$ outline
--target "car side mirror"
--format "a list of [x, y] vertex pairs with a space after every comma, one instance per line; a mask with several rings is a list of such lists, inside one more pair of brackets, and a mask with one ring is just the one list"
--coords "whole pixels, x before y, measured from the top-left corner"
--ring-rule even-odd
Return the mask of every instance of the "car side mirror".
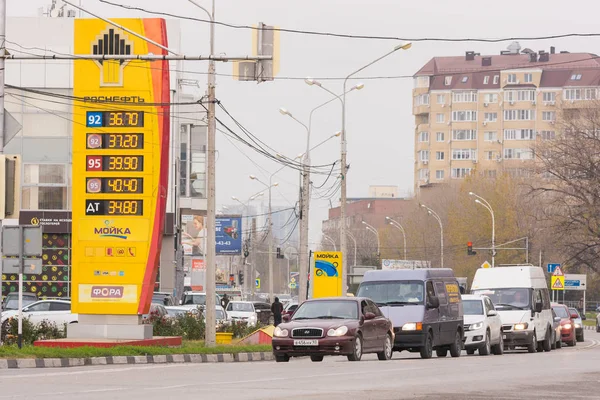
[[543, 309], [543, 304], [540, 302], [539, 302], [535, 304], [535, 312], [537, 313], [541, 313]]
[[496, 310], [489, 310], [487, 314], [487, 316], [491, 317], [493, 316], [497, 316], [498, 314]]
[[430, 309], [434, 309], [439, 308], [440, 304], [439, 299], [437, 296], [433, 296], [429, 298], [427, 302], [427, 308]]
[[572, 319], [576, 319], [579, 318], [578, 314], [574, 313], [572, 313], [571, 316]]
[[373, 313], [371, 312], [367, 312], [364, 314], [365, 320], [371, 320], [375, 318], [377, 316]]
[[291, 320], [291, 316], [289, 315], [283, 315], [282, 317], [282, 321], [285, 322], [289, 322]]
[[555, 323], [556, 322], [560, 322], [561, 321], [561, 317], [557, 317], [559, 316], [555, 317], [554, 318]]

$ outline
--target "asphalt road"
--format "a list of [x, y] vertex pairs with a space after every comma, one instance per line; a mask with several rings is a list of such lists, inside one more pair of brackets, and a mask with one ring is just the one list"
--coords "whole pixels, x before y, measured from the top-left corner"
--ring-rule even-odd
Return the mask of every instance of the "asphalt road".
[[340, 358], [327, 358], [321, 363], [313, 363], [307, 359], [293, 359], [288, 363], [267, 362], [219, 364], [181, 364], [138, 366], [113, 366], [34, 370], [0, 370], [0, 399], [26, 399], [63, 400], [78, 399], [95, 400], [118, 399], [136, 400], [175, 399], [216, 399], [220, 400], [273, 399], [430, 399], [458, 400], [469, 399], [600, 399], [600, 334], [586, 330], [586, 342], [549, 353], [530, 354], [514, 352], [499, 356], [467, 356], [464, 352], [460, 358], [436, 358], [421, 360], [416, 353], [395, 353], [393, 360], [384, 362], [369, 354], [360, 363], [352, 363]]

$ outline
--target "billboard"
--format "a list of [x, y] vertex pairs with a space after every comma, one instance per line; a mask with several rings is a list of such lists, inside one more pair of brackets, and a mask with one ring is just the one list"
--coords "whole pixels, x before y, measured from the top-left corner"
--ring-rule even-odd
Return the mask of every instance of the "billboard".
[[312, 265], [312, 270], [310, 276], [311, 281], [310, 283], [312, 298], [335, 297], [342, 296], [342, 252], [315, 252]]
[[[170, 108], [169, 65], [165, 60], [143, 63], [121, 60], [79, 59], [74, 61], [73, 94], [77, 101], [73, 101], [72, 256], [72, 312], [83, 314], [114, 314], [133, 315], [146, 314], [149, 310], [158, 270], [165, 220], [169, 165]], [[166, 54], [165, 50], [98, 19], [76, 19], [74, 23], [74, 53], [100, 56], [125, 55]], [[162, 19], [115, 19], [113, 21], [162, 45], [167, 46], [166, 22]], [[60, 226], [61, 221], [43, 221], [49, 226]]]
[[[241, 216], [218, 216], [216, 219], [216, 255], [229, 255], [227, 256], [241, 255], [242, 249], [242, 220]], [[202, 257], [205, 255], [206, 241], [206, 217], [199, 215], [182, 215], [182, 244], [184, 256]]]

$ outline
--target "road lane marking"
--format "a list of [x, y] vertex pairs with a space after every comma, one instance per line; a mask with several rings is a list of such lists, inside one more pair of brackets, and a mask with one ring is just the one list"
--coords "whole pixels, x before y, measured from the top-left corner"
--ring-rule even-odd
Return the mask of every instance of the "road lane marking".
[[[107, 388], [105, 389], [94, 389], [90, 390], [57, 392], [55, 391], [51, 392], [35, 393], [34, 396], [40, 396], [53, 395], [58, 396], [65, 395], [86, 394], [90, 394], [107, 392], [122, 391], [128, 388]], [[32, 393], [28, 393], [24, 394], [18, 394], [4, 395], [0, 395], [0, 398], [30, 398], [32, 395]]]

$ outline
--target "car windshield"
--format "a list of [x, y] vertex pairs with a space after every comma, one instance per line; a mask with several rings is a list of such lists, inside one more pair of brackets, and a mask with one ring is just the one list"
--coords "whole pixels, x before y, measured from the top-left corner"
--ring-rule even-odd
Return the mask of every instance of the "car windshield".
[[185, 314], [186, 311], [184, 310], [177, 310], [167, 309], [167, 312], [169, 316], [177, 317], [177, 316]]
[[251, 303], [240, 303], [230, 302], [227, 307], [227, 311], [240, 312], [252, 312], [254, 311], [253, 307]]
[[225, 319], [225, 316], [223, 310], [216, 310], [216, 319]]
[[186, 305], [205, 305], [206, 303], [206, 295], [204, 294], [191, 294], [189, 295], [185, 295], [184, 297], [183, 304]]
[[365, 297], [369, 298], [380, 306], [387, 305], [422, 305], [424, 297], [424, 286], [422, 281], [387, 281], [385, 282], [363, 282], [358, 290], [357, 297]]
[[482, 301], [478, 300], [464, 300], [462, 301], [463, 305], [464, 315], [483, 315], [483, 306]]
[[562, 318], [570, 318], [569, 314], [566, 308], [561, 306], [554, 306], [553, 309], [557, 315], [558, 316]]
[[531, 290], [524, 288], [504, 288], [502, 289], [485, 289], [473, 291], [473, 294], [487, 296], [492, 300], [497, 310], [523, 310], [530, 309]]
[[[17, 310], [18, 308], [18, 299], [14, 298], [10, 298], [7, 302], [4, 308], [4, 310]], [[25, 298], [24, 296], [23, 301], [23, 307], [24, 307], [37, 301], [33, 298]]]
[[312, 301], [304, 303], [297, 309], [292, 320], [319, 319], [358, 319], [358, 306], [356, 301], [332, 301], [328, 300], [326, 301]]

